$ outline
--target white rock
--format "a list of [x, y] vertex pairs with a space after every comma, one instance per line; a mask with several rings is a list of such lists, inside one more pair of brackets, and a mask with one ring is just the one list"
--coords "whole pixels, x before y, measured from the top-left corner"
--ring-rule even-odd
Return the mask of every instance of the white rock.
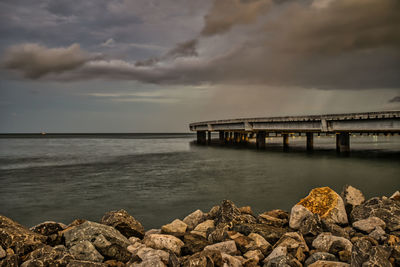
[[231, 254], [231, 255], [236, 253], [237, 251], [237, 249], [235, 241], [231, 240], [227, 241], [226, 241], [210, 245], [209, 245], [204, 248], [205, 252], [207, 250], [216, 250], [221, 252], [222, 253]]
[[350, 264], [349, 264], [342, 262], [329, 261], [319, 260], [310, 265], [307, 266], [310, 267], [350, 267]]
[[357, 221], [352, 224], [353, 228], [369, 233], [373, 231], [376, 227], [380, 227], [384, 229], [385, 229], [386, 225], [386, 224], [382, 219], [373, 216], [366, 219], [361, 220]]
[[334, 242], [338, 241], [339, 242], [344, 246], [346, 251], [351, 252], [352, 250], [352, 244], [349, 240], [345, 238], [332, 235], [332, 233], [328, 232], [324, 232], [317, 236], [312, 243], [312, 246], [317, 249], [325, 252], [329, 252], [330, 248], [333, 243]]
[[184, 218], [183, 221], [183, 222], [187, 224], [188, 228], [188, 230], [192, 230], [200, 223], [204, 221], [206, 217], [204, 213], [200, 210], [198, 209]]
[[343, 189], [343, 191], [341, 195], [345, 205], [351, 205], [352, 207], [360, 205], [365, 201], [365, 198], [362, 192], [358, 189], [352, 186], [348, 185]]
[[301, 222], [308, 216], [312, 216], [313, 215], [311, 211], [308, 210], [308, 209], [301, 205], [294, 205], [291, 210], [289, 222], [289, 226], [293, 229], [299, 229], [300, 227]]
[[174, 221], [169, 224], [162, 226], [161, 231], [164, 234], [168, 234], [178, 236], [183, 236], [185, 233], [187, 228], [188, 228], [187, 224], [182, 221], [178, 219], [175, 219]]
[[149, 247], [156, 249], [166, 250], [170, 250], [176, 254], [176, 255], [180, 255], [181, 248], [185, 245], [184, 244], [181, 240], [176, 237], [171, 235], [157, 234], [150, 234], [144, 238], [144, 244]]

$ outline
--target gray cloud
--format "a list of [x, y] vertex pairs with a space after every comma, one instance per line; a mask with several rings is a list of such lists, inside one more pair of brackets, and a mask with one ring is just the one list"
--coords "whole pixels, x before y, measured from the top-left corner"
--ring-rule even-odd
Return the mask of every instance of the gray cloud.
[[[204, 25], [191, 41], [181, 43], [162, 55], [134, 62], [126, 60], [95, 60], [86, 58], [77, 64], [68, 64], [67, 68], [58, 69], [58, 65], [46, 64], [45, 70], [36, 74], [31, 73], [37, 63], [42, 70], [41, 62], [31, 60], [28, 68], [22, 64], [6, 65], [10, 68], [18, 69], [28, 77], [35, 78], [51, 73], [46, 78], [62, 80], [91, 79], [95, 78], [136, 80], [144, 83], [167, 84], [248, 84], [311, 87], [333, 89], [356, 88], [399, 88], [400, 84], [400, 25], [400, 2], [396, 0], [328, 0], [299, 1], [255, 0], [215, 0], [204, 19]], [[113, 11], [131, 7], [128, 1], [120, 2], [114, 1]], [[8, 62], [23, 61], [18, 55], [8, 52], [9, 57]], [[40, 50], [46, 55], [51, 50]], [[223, 47], [215, 52], [214, 47]]]
[[74, 44], [66, 48], [52, 48], [50, 49], [37, 44], [24, 44], [22, 45], [16, 45], [8, 48], [5, 53], [3, 63], [6, 68], [13, 70], [19, 70], [26, 78], [36, 79], [50, 73], [61, 73], [66, 71], [75, 69], [81, 66], [86, 62], [94, 58], [87, 53], [81, 50], [79, 44]]
[[394, 97], [387, 102], [391, 103], [399, 103], [400, 101], [400, 96], [396, 96]]

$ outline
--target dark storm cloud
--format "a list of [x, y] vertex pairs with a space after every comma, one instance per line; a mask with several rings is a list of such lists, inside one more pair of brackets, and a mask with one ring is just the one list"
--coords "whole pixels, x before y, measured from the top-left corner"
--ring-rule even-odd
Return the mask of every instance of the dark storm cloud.
[[391, 103], [399, 103], [400, 101], [400, 96], [396, 96], [394, 97], [387, 102]]
[[[400, 26], [400, 2], [396, 0], [331, 0], [297, 1], [249, 0], [214, 0], [209, 11], [204, 17], [204, 26], [197, 33], [193, 33], [194, 39], [179, 44], [163, 55], [153, 57], [135, 62], [123, 60], [90, 60], [73, 66], [64, 72], [47, 70], [47, 78], [63, 80], [88, 79], [96, 78], [137, 80], [145, 83], [168, 84], [199, 84], [203, 83], [226, 84], [252, 84], [309, 87], [334, 89], [353, 88], [398, 88], [400, 84]], [[46, 6], [50, 11], [61, 16], [72, 18], [84, 10], [90, 10], [92, 6], [86, 6], [77, 2], [78, 10], [71, 7], [60, 10], [60, 6]], [[116, 2], [118, 8], [113, 10], [134, 10], [130, 1]], [[226, 48], [213, 51], [207, 43], [213, 41]], [[27, 71], [21, 64], [20, 71], [26, 75]], [[90, 11], [87, 16], [98, 13]]]

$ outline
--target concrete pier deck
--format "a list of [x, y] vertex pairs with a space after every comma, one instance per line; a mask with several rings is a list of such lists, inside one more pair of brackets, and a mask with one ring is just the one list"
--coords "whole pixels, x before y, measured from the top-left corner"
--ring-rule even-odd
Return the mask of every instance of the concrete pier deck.
[[239, 143], [248, 142], [249, 138], [256, 137], [256, 144], [258, 148], [265, 148], [265, 138], [271, 135], [278, 136], [282, 136], [284, 149], [289, 146], [289, 135], [294, 134], [304, 134], [308, 137], [306, 145], [308, 150], [313, 150], [313, 136], [316, 134], [336, 134], [336, 147], [339, 152], [348, 152], [350, 149], [350, 135], [355, 133], [378, 134], [400, 134], [400, 111], [384, 111], [379, 112], [354, 113], [299, 116], [271, 117], [257, 118], [247, 118], [196, 122], [189, 125], [191, 131], [197, 131], [197, 142], [200, 144], [206, 144], [211, 142], [211, 132], [219, 132], [219, 140], [221, 144], [228, 143]]

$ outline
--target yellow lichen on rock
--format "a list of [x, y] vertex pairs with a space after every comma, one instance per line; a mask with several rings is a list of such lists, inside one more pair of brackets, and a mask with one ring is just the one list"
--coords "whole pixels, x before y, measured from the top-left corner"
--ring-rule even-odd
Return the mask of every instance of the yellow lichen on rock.
[[312, 213], [317, 214], [322, 218], [330, 214], [330, 211], [336, 207], [339, 195], [334, 191], [328, 187], [319, 187], [321, 188], [316, 188], [311, 191], [308, 196], [302, 199], [298, 204], [303, 206], [312, 212]]

